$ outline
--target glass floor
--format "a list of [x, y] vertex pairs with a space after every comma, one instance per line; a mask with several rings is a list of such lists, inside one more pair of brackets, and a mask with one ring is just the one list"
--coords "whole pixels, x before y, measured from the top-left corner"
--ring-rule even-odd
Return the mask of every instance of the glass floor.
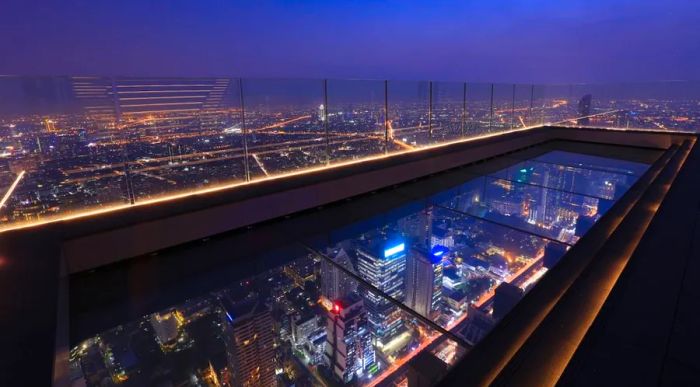
[[[137, 385], [256, 386], [409, 385], [437, 382], [457, 360], [478, 343], [646, 171], [650, 164], [554, 150], [521, 158], [506, 155], [476, 168], [453, 171], [381, 192], [368, 199], [360, 199], [290, 219], [292, 226], [268, 233], [255, 229], [158, 253], [159, 264], [135, 261], [126, 269], [106, 277], [87, 273], [71, 279], [71, 338], [70, 365], [72, 378], [93, 385]], [[218, 261], [216, 270], [181, 269], [175, 262], [195, 262]], [[122, 289], [114, 293], [95, 289]]]

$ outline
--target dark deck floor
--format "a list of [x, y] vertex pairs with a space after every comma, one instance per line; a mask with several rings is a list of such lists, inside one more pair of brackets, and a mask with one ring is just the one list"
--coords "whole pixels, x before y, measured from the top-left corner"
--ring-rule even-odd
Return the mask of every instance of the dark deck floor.
[[696, 144], [640, 244], [559, 382], [562, 385], [590, 386], [595, 385], [700, 385], [700, 253], [700, 150]]

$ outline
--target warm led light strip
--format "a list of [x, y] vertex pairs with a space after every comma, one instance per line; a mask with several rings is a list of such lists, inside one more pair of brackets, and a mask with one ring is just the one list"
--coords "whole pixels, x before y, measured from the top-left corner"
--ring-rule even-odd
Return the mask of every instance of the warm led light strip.
[[177, 194], [168, 195], [139, 201], [132, 205], [128, 204], [119, 204], [96, 209], [81, 211], [54, 218], [32, 222], [11, 224], [6, 228], [0, 229], [0, 233], [12, 230], [29, 228], [51, 223], [73, 220], [127, 209], [139, 206], [145, 206], [200, 195], [204, 195], [241, 186], [258, 184], [267, 181], [315, 173], [320, 171], [379, 160], [403, 154], [424, 152], [460, 143], [466, 143], [485, 139], [498, 137], [514, 133], [528, 131], [548, 125], [552, 125], [550, 122], [543, 125], [537, 125], [495, 133], [490, 133], [464, 139], [460, 139], [415, 149], [400, 151], [389, 154], [381, 154], [360, 159], [341, 162], [334, 164], [298, 170], [247, 182], [240, 182], [225, 184], [194, 191], [189, 191]]

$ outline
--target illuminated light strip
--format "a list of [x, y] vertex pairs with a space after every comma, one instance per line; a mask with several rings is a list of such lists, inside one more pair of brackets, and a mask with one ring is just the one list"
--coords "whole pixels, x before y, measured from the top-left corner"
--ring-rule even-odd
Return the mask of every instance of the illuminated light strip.
[[[140, 206], [144, 206], [214, 193], [246, 185], [253, 185], [269, 181], [316, 173], [330, 169], [341, 168], [346, 166], [367, 163], [373, 161], [386, 159], [397, 155], [427, 152], [456, 144], [472, 142], [490, 138], [495, 138], [515, 133], [527, 131], [542, 127], [544, 125], [536, 125], [528, 127], [508, 130], [503, 132], [489, 133], [463, 139], [459, 139], [438, 144], [434, 144], [421, 148], [385, 154], [380, 154], [360, 159], [339, 162], [334, 164], [302, 169], [247, 182], [239, 182], [224, 184], [203, 189], [173, 194], [166, 194], [162, 196], [139, 201], [132, 205], [128, 204], [118, 204], [97, 209], [79, 211], [59, 217], [24, 223], [14, 223], [5, 228], [0, 228], [0, 233], [11, 230], [31, 228], [53, 223], [76, 220], [88, 217], [114, 212], [121, 211]], [[685, 132], [676, 132], [680, 134], [689, 134]]]
[[13, 192], [16, 188], [20, 181], [23, 177], [25, 175], [25, 171], [23, 169], [18, 175], [0, 202], [0, 209], [4, 206], [9, 199]]

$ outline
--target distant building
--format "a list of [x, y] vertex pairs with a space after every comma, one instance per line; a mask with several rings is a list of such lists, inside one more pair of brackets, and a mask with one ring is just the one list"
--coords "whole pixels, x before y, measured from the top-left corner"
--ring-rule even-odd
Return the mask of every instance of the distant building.
[[522, 299], [524, 292], [520, 287], [503, 281], [495, 290], [493, 306], [493, 318], [497, 320], [497, 321], [501, 319]]
[[229, 323], [224, 329], [227, 339], [225, 343], [228, 360], [232, 376], [232, 382], [234, 386], [259, 386], [263, 387], [275, 385], [275, 360], [273, 322], [271, 313], [256, 295], [250, 295], [243, 300], [237, 302], [225, 296], [221, 301]]
[[407, 258], [406, 277], [406, 305], [425, 317], [431, 318], [437, 312], [441, 300], [443, 275], [443, 266], [441, 257], [443, 250], [439, 250], [440, 254], [438, 256], [423, 249], [419, 248], [412, 248], [409, 253]]
[[592, 107], [592, 98], [591, 94], [586, 94], [579, 100], [578, 105], [577, 111], [580, 118], [578, 118], [577, 123], [580, 125], [590, 125], [590, 120], [589, 116], [591, 115]]
[[362, 298], [353, 293], [342, 299], [334, 300], [332, 309], [327, 312], [326, 341], [325, 351], [327, 362], [333, 375], [345, 384], [351, 382], [357, 375], [361, 375], [375, 368], [375, 356], [367, 311], [364, 306]]

